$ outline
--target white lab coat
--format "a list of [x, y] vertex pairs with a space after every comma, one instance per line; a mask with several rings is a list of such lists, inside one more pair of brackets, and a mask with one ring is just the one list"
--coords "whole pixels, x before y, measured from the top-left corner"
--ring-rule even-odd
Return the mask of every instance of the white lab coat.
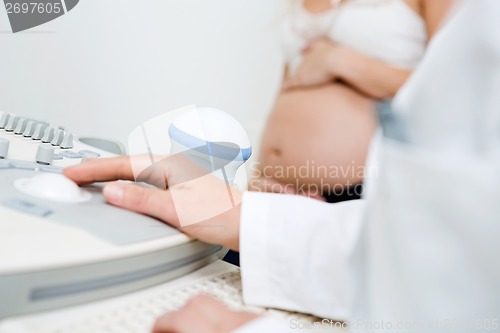
[[[302, 197], [255, 193], [244, 193], [241, 226], [241, 262], [244, 298], [247, 303], [315, 314], [320, 317], [347, 320], [352, 331], [369, 332], [451, 332], [500, 331], [500, 192], [500, 0], [467, 0], [455, 13], [453, 18], [433, 41], [423, 62], [396, 99], [395, 105], [407, 137], [407, 143], [381, 137], [372, 151], [371, 161], [379, 166], [379, 173], [367, 179], [368, 194], [365, 200], [330, 205]], [[237, 333], [303, 331], [292, 323], [264, 317], [239, 329]]]

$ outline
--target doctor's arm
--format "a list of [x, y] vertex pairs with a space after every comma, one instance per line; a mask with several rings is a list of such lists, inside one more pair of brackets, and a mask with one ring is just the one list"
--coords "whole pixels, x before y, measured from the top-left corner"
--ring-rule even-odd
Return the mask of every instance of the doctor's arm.
[[[348, 261], [360, 228], [363, 201], [358, 201], [332, 205], [303, 197], [232, 191], [232, 207], [217, 207], [219, 202], [225, 202], [228, 192], [226, 184], [210, 174], [203, 176], [201, 169], [183, 157], [174, 157], [166, 159], [141, 173], [136, 180], [145, 181], [158, 185], [162, 183], [160, 178], [166, 181], [166, 188], [146, 188], [124, 183], [109, 183], [103, 192], [108, 203], [127, 209], [155, 217], [179, 229], [185, 233], [208, 243], [219, 244], [237, 251], [241, 251], [242, 277], [245, 301], [249, 304], [309, 313], [325, 318], [344, 319], [348, 317], [351, 304]], [[188, 332], [184, 320], [179, 320], [198, 311], [200, 318], [205, 318], [207, 327], [213, 324], [216, 332], [230, 332], [256, 318], [255, 315], [232, 312], [222, 306], [210, 305], [212, 301], [204, 298], [194, 300], [179, 312], [168, 314], [159, 320], [156, 332]], [[78, 166], [66, 169], [64, 174], [81, 185], [100, 181], [125, 180], [135, 180], [130, 157], [119, 157], [110, 159], [90, 160]], [[208, 308], [218, 312], [226, 321], [210, 322], [211, 313], [206, 312]], [[200, 219], [199, 212], [208, 212], [205, 220]], [[267, 319], [259, 319], [259, 323]]]

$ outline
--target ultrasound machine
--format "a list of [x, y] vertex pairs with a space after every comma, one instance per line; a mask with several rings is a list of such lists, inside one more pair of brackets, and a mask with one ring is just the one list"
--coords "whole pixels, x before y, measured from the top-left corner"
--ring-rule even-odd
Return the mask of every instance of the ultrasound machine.
[[[106, 204], [101, 192], [102, 184], [80, 187], [61, 174], [65, 167], [77, 164], [88, 158], [103, 158], [116, 156], [96, 141], [80, 140], [71, 132], [53, 126], [48, 121], [29, 118], [6, 112], [0, 112], [0, 329], [0, 333], [33, 332], [96, 332], [148, 332], [158, 315], [180, 308], [190, 298], [200, 293], [213, 295], [232, 308], [258, 312], [270, 312], [276, 315], [311, 320], [308, 316], [244, 305], [241, 293], [241, 282], [238, 267], [219, 260], [228, 252], [220, 246], [207, 244], [190, 238], [173, 228], [155, 219]], [[171, 125], [170, 134], [175, 152], [183, 151], [196, 141], [193, 132], [183, 126], [189, 126], [193, 112], [188, 112]], [[242, 148], [238, 156], [232, 155], [227, 167], [230, 181], [236, 171], [250, 155], [249, 141], [236, 143]], [[215, 109], [199, 108], [199, 112], [220, 124], [236, 125], [230, 117]], [[137, 129], [148, 126], [144, 124]]]
[[[104, 202], [99, 184], [80, 188], [61, 174], [64, 167], [76, 164], [87, 158], [101, 158], [114, 156], [107, 151], [82, 143], [71, 133], [62, 129], [52, 127], [49, 122], [27, 118], [2, 111], [0, 121], [0, 250], [0, 332], [14, 332], [20, 321], [11, 319], [48, 311], [65, 309], [71, 306], [106, 299], [156, 286], [173, 279], [178, 283], [195, 280], [185, 276], [190, 274], [204, 276], [212, 271], [217, 273], [211, 284], [191, 287], [191, 293], [200, 288], [214, 288], [220, 281], [220, 272], [232, 273], [224, 277], [229, 279], [237, 276], [237, 269], [229, 265], [216, 261], [227, 252], [219, 246], [210, 245], [191, 239], [178, 231], [152, 218], [116, 208]], [[83, 324], [82, 329], [88, 332], [98, 332], [104, 323], [114, 330], [125, 332], [124, 328], [107, 319], [100, 323], [95, 322]], [[44, 331], [36, 321], [22, 320], [28, 332]], [[161, 293], [171, 303], [170, 284], [167, 289], [153, 293], [158, 297]], [[156, 313], [162, 306], [146, 302]], [[133, 331], [135, 326], [123, 321], [122, 325]], [[58, 321], [57, 329], [66, 329], [63, 322]], [[68, 326], [67, 331], [74, 332], [81, 328]], [[174, 296], [175, 302], [182, 302], [183, 297]], [[237, 291], [237, 286], [231, 284], [232, 292]], [[187, 297], [190, 293], [184, 290], [182, 296]], [[208, 272], [196, 271], [202, 267]], [[88, 308], [96, 308], [94, 303]]]
[[[63, 333], [150, 332], [155, 319], [163, 313], [179, 309], [192, 297], [200, 293], [213, 295], [232, 308], [311, 320], [312, 317], [245, 305], [242, 299], [239, 268], [220, 260], [228, 252], [223, 247], [200, 242], [153, 218], [128, 211], [107, 204], [102, 195], [103, 183], [80, 187], [62, 175], [63, 168], [84, 162], [87, 158], [106, 158], [125, 153], [121, 145], [112, 141], [85, 137], [90, 133], [72, 132], [64, 123], [74, 116], [89, 122], [77, 108], [91, 108], [95, 99], [105, 104], [119, 99], [108, 95], [113, 92], [119, 95], [128, 88], [126, 81], [109, 79], [131, 54], [101, 62], [103, 56], [94, 54], [89, 46], [104, 53], [108, 45], [120, 54], [122, 46], [129, 45], [130, 40], [117, 40], [111, 44], [100, 36], [112, 34], [123, 22], [111, 22], [122, 18], [128, 22], [126, 7], [135, 8], [136, 1], [119, 1], [122, 8], [120, 15], [105, 16], [106, 7], [118, 2], [82, 1], [65, 16], [16, 36], [9, 32], [7, 17], [0, 6], [0, 194], [0, 333]], [[161, 62], [165, 55], [158, 50], [157, 43], [161, 31], [152, 24], [135, 24], [131, 21], [122, 29], [130, 29], [127, 36], [149, 43], [149, 60]], [[176, 125], [162, 132], [175, 142], [175, 153], [188, 148], [200, 135], [182, 128], [187, 122], [182, 117]], [[250, 156], [250, 143], [235, 142], [241, 151], [228, 166], [231, 171], [225, 181], [231, 181], [237, 169]], [[137, 127], [131, 135], [141, 134], [145, 127], [159, 123], [154, 119]], [[146, 110], [154, 108], [155, 100], [144, 98]], [[158, 6], [167, 6], [165, 1], [147, 1]], [[139, 72], [139, 68], [127, 68], [132, 72]], [[206, 110], [208, 114], [217, 114], [215, 110]], [[94, 77], [96, 72], [105, 73], [100, 77]], [[129, 144], [129, 154], [135, 152]]]

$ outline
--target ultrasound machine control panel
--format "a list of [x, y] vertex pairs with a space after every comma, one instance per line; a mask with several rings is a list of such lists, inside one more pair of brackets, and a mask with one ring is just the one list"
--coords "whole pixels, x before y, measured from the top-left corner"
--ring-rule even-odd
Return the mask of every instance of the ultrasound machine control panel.
[[199, 269], [223, 256], [225, 252], [223, 248], [196, 241], [155, 219], [108, 205], [101, 194], [102, 184], [80, 187], [62, 175], [63, 168], [80, 163], [88, 158], [101, 158], [115, 155], [79, 141], [71, 132], [51, 126], [49, 122], [32, 119], [5, 112], [0, 112], [0, 296], [0, 321], [5, 318], [39, 312], [103, 299], [160, 284]]

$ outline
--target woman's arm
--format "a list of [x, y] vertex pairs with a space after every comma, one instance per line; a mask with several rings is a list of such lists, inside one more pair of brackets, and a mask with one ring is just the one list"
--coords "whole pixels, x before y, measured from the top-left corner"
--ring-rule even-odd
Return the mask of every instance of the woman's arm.
[[313, 42], [304, 52], [304, 58], [301, 65], [293, 76], [285, 80], [283, 88], [288, 89], [299, 87], [318, 85], [330, 82], [336, 80], [345, 82], [366, 95], [374, 98], [381, 99], [394, 96], [395, 94], [411, 73], [412, 71], [398, 68], [381, 61], [371, 58], [351, 49], [338, 44], [333, 43], [326, 39], [321, 39]]
[[[296, 74], [285, 81], [284, 89], [322, 84], [335, 80], [343, 81], [370, 97], [381, 99], [393, 97], [409, 76], [412, 71], [393, 66], [382, 61], [364, 55], [356, 51], [341, 45], [333, 43], [325, 38], [313, 42], [304, 52], [304, 59]], [[450, 8], [457, 0], [421, 0], [418, 4], [419, 8], [415, 8], [426, 21], [429, 39], [434, 35]]]
[[411, 74], [411, 70], [396, 67], [379, 60], [371, 58], [353, 50], [339, 45], [334, 45], [332, 52], [332, 63], [331, 70], [334, 78], [338, 80], [343, 81], [368, 96], [377, 99], [383, 99], [393, 97]]
[[439, 29], [441, 25], [450, 11], [451, 8], [456, 4], [457, 0], [420, 0], [421, 14], [424, 19], [425, 19], [428, 33], [429, 41]]
[[[381, 99], [394, 96], [410, 75], [412, 71], [395, 67], [383, 62], [363, 55], [353, 50], [340, 46], [334, 47], [331, 51], [332, 60], [331, 65], [332, 73], [336, 78], [344, 81], [371, 97]], [[429, 41], [439, 29], [441, 24], [456, 0], [420, 0], [418, 12], [425, 19]]]

